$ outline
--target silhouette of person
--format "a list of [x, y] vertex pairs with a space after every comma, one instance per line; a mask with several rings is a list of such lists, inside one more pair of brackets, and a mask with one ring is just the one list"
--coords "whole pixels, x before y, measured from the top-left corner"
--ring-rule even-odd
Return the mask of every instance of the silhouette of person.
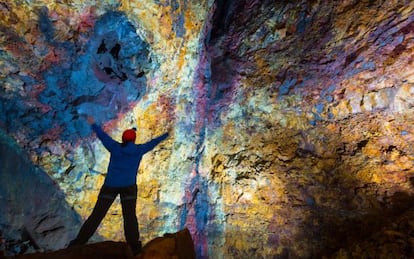
[[122, 137], [122, 143], [115, 141], [98, 126], [92, 117], [88, 117], [87, 119], [93, 130], [104, 146], [110, 153], [110, 159], [105, 180], [103, 185], [100, 190], [96, 204], [91, 214], [84, 223], [75, 239], [70, 242], [69, 247], [86, 244], [90, 238], [94, 233], [118, 194], [120, 194], [124, 224], [124, 232], [127, 243], [130, 247], [135, 255], [141, 252], [142, 246], [139, 233], [138, 221], [136, 215], [137, 188], [136, 181], [137, 173], [140, 162], [144, 154], [150, 151], [157, 145], [168, 137], [168, 132], [144, 144], [135, 144], [136, 134], [136, 129], [128, 129], [123, 132]]

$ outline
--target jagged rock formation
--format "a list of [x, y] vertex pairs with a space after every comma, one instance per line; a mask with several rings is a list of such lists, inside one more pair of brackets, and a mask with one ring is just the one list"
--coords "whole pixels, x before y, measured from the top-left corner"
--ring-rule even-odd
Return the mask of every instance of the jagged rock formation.
[[[139, 196], [138, 213], [144, 243], [161, 234], [186, 227], [190, 230], [198, 257], [251, 258], [303, 258], [342, 255], [357, 256], [363, 244], [376, 255], [380, 254], [366, 239], [385, 229], [395, 229], [389, 221], [400, 220], [408, 224], [407, 209], [412, 204], [414, 151], [411, 144], [414, 139], [413, 114], [414, 77], [413, 72], [414, 3], [410, 1], [304, 1], [237, 0], [227, 1], [119, 1], [73, 1], [69, 4], [42, 1], [19, 3], [11, 1], [0, 5], [2, 33], [0, 126], [30, 154], [32, 161], [50, 175], [64, 192], [67, 200], [83, 218], [88, 215], [104, 177], [108, 156], [86, 126], [82, 114], [95, 114], [115, 138], [126, 127], [135, 126], [140, 129], [139, 143], [173, 128], [171, 138], [145, 157], [139, 173]], [[110, 212], [98, 232], [110, 240], [123, 240], [119, 203]], [[118, 27], [105, 22], [107, 17], [117, 17]], [[399, 255], [410, 255], [411, 244], [407, 245]], [[386, 235], [398, 241], [398, 234]], [[120, 35], [128, 35], [128, 40], [122, 41]]]
[[5, 134], [4, 131], [0, 130], [0, 180], [0, 207], [1, 209], [0, 220], [1, 231], [0, 232], [1, 246], [0, 250], [7, 251], [6, 255], [12, 255], [27, 252], [34, 252], [29, 249], [48, 250], [55, 250], [64, 247], [69, 239], [76, 235], [76, 228], [80, 228], [80, 218], [70, 206], [66, 202], [64, 193], [59, 189], [57, 183], [52, 179], [43, 171], [32, 164], [25, 151], [20, 148], [15, 141]]

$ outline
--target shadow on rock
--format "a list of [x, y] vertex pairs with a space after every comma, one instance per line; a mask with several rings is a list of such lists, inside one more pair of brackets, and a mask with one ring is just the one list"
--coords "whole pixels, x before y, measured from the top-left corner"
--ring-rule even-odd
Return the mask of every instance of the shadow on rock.
[[414, 258], [414, 246], [412, 242], [414, 230], [414, 196], [408, 194], [404, 192], [397, 192], [381, 204], [381, 207], [374, 208], [367, 213], [360, 213], [354, 212], [342, 217], [327, 214], [319, 215], [318, 220], [321, 224], [318, 230], [311, 234], [315, 239], [319, 239], [320, 247], [314, 247], [314, 252], [310, 258]]
[[326, 258], [414, 258], [414, 246], [413, 242], [414, 224], [414, 196], [408, 194], [403, 192], [396, 192], [388, 201], [392, 206], [376, 213], [377, 214], [368, 215], [359, 222], [351, 222], [348, 226], [349, 229], [356, 229], [346, 238], [347, 242], [342, 245], [337, 251]]

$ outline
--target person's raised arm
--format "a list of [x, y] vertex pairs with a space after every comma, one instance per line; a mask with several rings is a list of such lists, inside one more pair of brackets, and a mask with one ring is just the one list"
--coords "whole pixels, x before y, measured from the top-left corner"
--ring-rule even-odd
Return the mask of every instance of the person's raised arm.
[[166, 139], [169, 135], [169, 133], [167, 132], [160, 136], [155, 138], [148, 142], [142, 145], [144, 148], [146, 153], [147, 152], [151, 150], [161, 142]]
[[87, 120], [90, 125], [91, 125], [92, 129], [100, 140], [104, 146], [108, 151], [110, 151], [116, 146], [120, 144], [114, 140], [105, 132], [102, 129], [99, 125], [97, 125], [94, 118], [90, 116], [88, 116]]

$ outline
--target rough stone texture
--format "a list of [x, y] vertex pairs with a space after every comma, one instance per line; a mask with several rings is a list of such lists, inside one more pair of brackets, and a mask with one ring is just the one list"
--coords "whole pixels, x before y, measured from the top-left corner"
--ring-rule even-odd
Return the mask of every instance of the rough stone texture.
[[6, 255], [10, 255], [22, 253], [27, 251], [31, 252], [30, 249], [45, 250], [53, 250], [60, 249], [67, 245], [67, 241], [71, 236], [76, 235], [76, 228], [80, 228], [80, 217], [68, 205], [65, 200], [65, 195], [58, 187], [57, 183], [52, 179], [43, 171], [32, 164], [24, 150], [19, 147], [16, 142], [0, 130], [0, 180], [0, 206], [1, 210], [0, 219], [0, 250], [3, 252], [7, 251]]
[[181, 259], [196, 259], [195, 254], [194, 245], [192, 241], [191, 235], [187, 228], [176, 233], [166, 234], [162, 237], [158, 237], [146, 244], [140, 254], [134, 256], [132, 252], [126, 243], [109, 241], [91, 244], [83, 246], [78, 246], [57, 251], [45, 253], [38, 253], [16, 256], [19, 259], [67, 259], [71, 258], [82, 259], [95, 258], [106, 259], [104, 258], [113, 259], [131, 258], [148, 259], [154, 258], [161, 259], [168, 259], [172, 258]]
[[149, 242], [143, 247], [143, 251], [136, 257], [142, 259], [151, 258], [174, 258], [191, 259], [195, 259], [196, 257], [194, 246], [191, 235], [188, 229], [184, 229], [176, 233], [170, 234], [171, 233], [166, 234], [162, 237], [158, 237], [154, 239]]
[[[413, 69], [414, 3], [410, 1], [304, 1], [237, 0], [227, 1], [107, 1], [77, 1], [50, 3], [46, 1], [11, 1], [1, 4], [1, 60], [0, 69], [1, 93], [0, 126], [30, 154], [33, 161], [58, 182], [68, 201], [83, 218], [89, 214], [105, 174], [108, 155], [87, 128], [82, 114], [92, 114], [98, 117], [107, 131], [117, 138], [125, 127], [139, 127], [138, 143], [171, 130], [170, 138], [145, 157], [139, 172], [139, 198], [138, 211], [143, 241], [186, 227], [190, 230], [198, 257], [225, 258], [303, 258], [327, 256], [362, 256], [365, 247], [375, 255], [397, 255], [410, 257], [411, 242], [402, 247], [397, 234], [387, 235], [390, 246], [379, 252], [366, 238], [378, 238], [383, 228], [398, 232], [390, 221], [401, 220], [396, 227], [410, 224], [405, 211], [412, 202], [414, 151], [411, 144], [414, 139], [413, 116]], [[120, 15], [119, 28], [114, 24], [105, 35], [114, 36], [113, 30], [129, 32], [130, 40], [121, 42], [121, 50], [140, 45], [131, 53], [127, 53], [108, 69], [96, 65], [108, 63], [98, 53], [103, 37], [99, 31], [109, 26], [103, 18], [112, 14]], [[118, 201], [99, 230], [99, 234], [111, 240], [123, 240], [121, 212]], [[127, 68], [127, 80], [115, 70], [121, 65]], [[405, 232], [403, 240], [412, 240], [411, 233]], [[141, 59], [141, 51], [150, 57]]]

